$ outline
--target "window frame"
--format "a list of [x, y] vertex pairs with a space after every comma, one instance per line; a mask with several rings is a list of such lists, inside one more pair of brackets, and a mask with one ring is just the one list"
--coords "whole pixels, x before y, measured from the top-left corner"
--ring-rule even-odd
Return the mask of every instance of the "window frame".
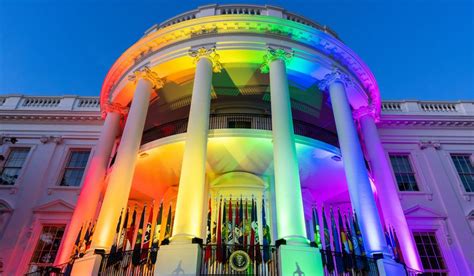
[[[39, 225], [39, 229], [38, 233], [33, 241], [33, 250], [32, 250], [27, 263], [26, 270], [28, 272], [31, 265], [32, 264], [42, 264], [38, 266], [38, 267], [55, 265], [54, 264], [55, 262], [59, 252], [60, 251], [64, 236], [66, 232], [67, 226], [67, 224], [61, 223], [41, 223], [43, 224]], [[56, 254], [54, 258], [51, 262], [45, 263], [41, 263], [33, 262], [33, 260], [39, 241], [40, 243], [40, 238], [43, 232], [43, 230], [47, 227], [56, 227], [58, 228], [63, 227], [64, 229], [58, 246], [56, 250]]]
[[13, 188], [18, 187], [22, 179], [25, 172], [24, 168], [27, 167], [32, 153], [34, 149], [34, 146], [30, 145], [15, 145], [8, 147], [8, 148], [2, 155], [6, 156], [5, 160], [1, 162], [0, 173], [0, 178], [3, 173], [6, 164], [13, 150], [18, 149], [28, 149], [28, 152], [25, 158], [19, 171], [18, 176], [13, 185], [4, 185], [0, 184], [0, 188]]
[[[420, 179], [417, 172], [415, 165], [412, 159], [413, 159], [412, 154], [408, 152], [401, 152], [389, 151], [391, 152], [387, 152], [388, 161], [390, 165], [392, 173], [392, 176], [396, 185], [397, 191], [401, 193], [414, 193], [418, 194], [423, 192], [422, 185], [420, 185]], [[413, 176], [415, 180], [416, 188], [417, 186], [418, 190], [400, 190], [400, 186], [397, 180], [396, 173], [392, 162], [391, 159], [392, 156], [406, 156], [408, 160]]]
[[474, 153], [468, 152], [466, 152], [462, 153], [458, 151], [454, 151], [452, 152], [448, 152], [448, 156], [450, 160], [450, 163], [452, 167], [453, 172], [456, 176], [457, 181], [463, 195], [474, 195], [474, 190], [472, 191], [467, 191], [465, 186], [461, 178], [460, 172], [458, 171], [453, 159], [453, 156], [470, 156], [467, 158], [472, 158], [470, 157], [474, 155]]
[[[91, 158], [93, 154], [93, 149], [90, 147], [72, 147], [67, 149], [67, 153], [64, 158], [57, 182], [56, 187], [54, 188], [67, 189], [74, 189], [81, 188], [83, 184], [84, 178], [85, 175], [88, 169]], [[84, 167], [84, 171], [82, 175], [80, 183], [76, 186], [66, 185], [61, 185], [62, 182], [64, 178], [66, 171], [69, 169], [68, 164], [70, 161], [73, 152], [77, 152], [79, 151], [89, 151], [89, 155], [87, 161], [87, 162]]]
[[[418, 234], [422, 233], [424, 234], [429, 233], [435, 239], [438, 251], [439, 251], [439, 257], [442, 259], [444, 267], [443, 269], [436, 270], [425, 268], [422, 263], [421, 264], [423, 267], [424, 272], [431, 273], [444, 273], [448, 275], [453, 271], [450, 271], [448, 261], [443, 251], [443, 246], [440, 240], [439, 239], [437, 231], [432, 229], [413, 229], [411, 230], [413, 238], [413, 239], [419, 255], [420, 261], [421, 262], [421, 258], [418, 246], [417, 242], [416, 244], [415, 234]], [[426, 246], [424, 242], [423, 241], [423, 245], [426, 249]]]

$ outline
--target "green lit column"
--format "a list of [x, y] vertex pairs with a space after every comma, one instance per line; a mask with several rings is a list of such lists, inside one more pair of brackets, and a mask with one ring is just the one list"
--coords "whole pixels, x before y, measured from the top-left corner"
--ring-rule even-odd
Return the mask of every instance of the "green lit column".
[[286, 64], [293, 57], [293, 53], [282, 49], [275, 49], [269, 48], [267, 53], [264, 57], [264, 63], [261, 68], [262, 72], [269, 72], [270, 80], [273, 142], [275, 185], [277, 231], [277, 240], [284, 240], [285, 245], [278, 246], [280, 275], [293, 275], [298, 271], [307, 275], [324, 275], [319, 250], [310, 247], [306, 235], [306, 229], [298, 163], [296, 152], [290, 96], [286, 70]]

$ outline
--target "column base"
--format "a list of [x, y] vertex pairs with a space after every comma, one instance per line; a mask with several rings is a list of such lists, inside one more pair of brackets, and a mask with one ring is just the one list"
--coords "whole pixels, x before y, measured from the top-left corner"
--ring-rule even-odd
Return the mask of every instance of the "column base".
[[320, 275], [324, 275], [324, 269], [322, 263], [321, 255], [319, 249], [307, 246], [280, 245], [278, 249], [279, 263], [279, 268], [280, 272], [279, 275], [312, 275], [316, 276]]
[[406, 269], [405, 268], [402, 264], [398, 263], [391, 259], [387, 258], [381, 258], [383, 259], [379, 259], [376, 261], [379, 274], [379, 275], [383, 276], [388, 275], [388, 276], [395, 275], [407, 275]]
[[94, 276], [99, 274], [100, 267], [102, 259], [101, 255], [94, 254], [93, 252], [90, 252], [90, 256], [89, 254], [87, 254], [83, 257], [79, 259], [76, 259], [74, 263], [72, 268], [71, 275], [74, 276], [89, 275]]
[[201, 258], [201, 249], [199, 244], [172, 244], [166, 245], [160, 247], [158, 251], [157, 260], [155, 267], [154, 275], [164, 276], [171, 275], [199, 275], [199, 271]]

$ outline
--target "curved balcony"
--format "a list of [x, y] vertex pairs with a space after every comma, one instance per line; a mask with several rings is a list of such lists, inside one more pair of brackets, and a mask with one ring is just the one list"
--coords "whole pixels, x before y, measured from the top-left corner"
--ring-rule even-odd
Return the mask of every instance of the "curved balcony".
[[[210, 114], [209, 129], [245, 129], [272, 130], [271, 114], [232, 113], [220, 113], [216, 114]], [[331, 145], [338, 147], [338, 139], [336, 134], [323, 128], [303, 121], [293, 119], [294, 132], [295, 134], [322, 141]], [[169, 136], [187, 132], [187, 127], [188, 119], [184, 118], [153, 127], [147, 130], [143, 133], [142, 144], [145, 144], [149, 142]]]

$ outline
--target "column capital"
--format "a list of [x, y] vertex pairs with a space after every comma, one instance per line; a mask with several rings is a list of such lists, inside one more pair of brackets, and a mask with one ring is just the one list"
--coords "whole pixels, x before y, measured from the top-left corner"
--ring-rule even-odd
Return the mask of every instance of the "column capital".
[[157, 73], [153, 71], [147, 66], [144, 66], [134, 71], [133, 74], [128, 76], [128, 80], [135, 83], [140, 79], [145, 79], [151, 82], [154, 90], [155, 89], [156, 90], [162, 87], [163, 87], [164, 83], [163, 79], [160, 78]]
[[107, 103], [103, 105], [101, 117], [105, 119], [108, 113], [112, 112], [120, 114], [122, 117], [126, 115], [128, 113], [129, 109], [129, 108], [117, 103], [107, 102]]
[[376, 121], [378, 121], [378, 117], [377, 115], [375, 106], [372, 104], [368, 104], [370, 105], [362, 106], [352, 112], [353, 116], [353, 118], [357, 121], [359, 121], [362, 117], [367, 116], [371, 116]]
[[263, 57], [263, 62], [261, 66], [260, 67], [260, 71], [263, 73], [269, 73], [270, 63], [273, 61], [278, 59], [284, 61], [285, 63], [289, 63], [294, 56], [294, 51], [281, 48], [275, 49], [271, 47], [268, 47], [266, 53]]
[[188, 51], [189, 56], [193, 57], [195, 65], [201, 58], [206, 58], [210, 60], [212, 64], [212, 68], [214, 73], [220, 73], [222, 69], [222, 65], [219, 60], [220, 58], [219, 54], [216, 53], [216, 48], [214, 47], [209, 48], [203, 47], [201, 47], [197, 49], [192, 49]]
[[331, 84], [337, 81], [342, 83], [346, 86], [354, 84], [348, 75], [338, 68], [334, 68], [331, 73], [326, 74], [323, 79], [319, 82], [318, 86], [320, 90], [327, 90]]

